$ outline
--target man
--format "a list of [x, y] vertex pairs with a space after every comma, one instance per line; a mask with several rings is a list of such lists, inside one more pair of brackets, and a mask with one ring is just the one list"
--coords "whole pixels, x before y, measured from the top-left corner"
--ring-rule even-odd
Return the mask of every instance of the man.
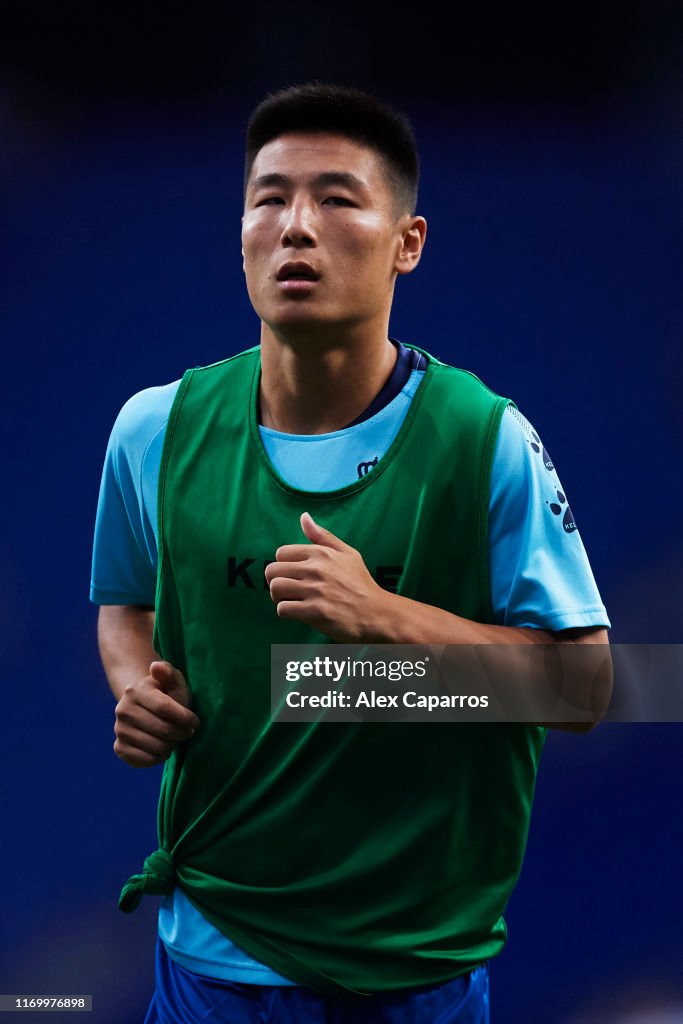
[[159, 848], [123, 889], [119, 906], [132, 911], [144, 892], [161, 894], [156, 990], [147, 1017], [148, 1024], [192, 1021], [487, 1022], [489, 961], [505, 944], [504, 909], [520, 870], [545, 727], [530, 725], [278, 723], [270, 720], [269, 644], [325, 641], [453, 644], [606, 643], [608, 620], [557, 475], [534, 430], [511, 402], [494, 394], [471, 374], [442, 364], [426, 351], [388, 339], [388, 325], [396, 277], [416, 269], [425, 240], [427, 223], [415, 213], [419, 160], [410, 127], [401, 115], [356, 90], [316, 84], [293, 87], [263, 101], [248, 125], [242, 241], [247, 290], [261, 322], [260, 346], [213, 365], [188, 371], [180, 382], [138, 393], [122, 408], [109, 443], [98, 509], [91, 596], [101, 606], [98, 637], [106, 673], [117, 701], [114, 751], [134, 768], [166, 762], [159, 804]]

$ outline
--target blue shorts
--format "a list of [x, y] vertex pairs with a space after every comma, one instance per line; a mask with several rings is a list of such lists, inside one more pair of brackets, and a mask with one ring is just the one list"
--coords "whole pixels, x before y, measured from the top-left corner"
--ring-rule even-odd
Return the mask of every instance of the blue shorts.
[[363, 997], [319, 995], [307, 988], [296, 986], [263, 986], [213, 979], [188, 971], [169, 957], [161, 940], [157, 939], [156, 966], [156, 987], [144, 1024], [272, 1024], [489, 1024], [489, 986], [488, 963], [471, 972], [444, 984], [401, 993]]

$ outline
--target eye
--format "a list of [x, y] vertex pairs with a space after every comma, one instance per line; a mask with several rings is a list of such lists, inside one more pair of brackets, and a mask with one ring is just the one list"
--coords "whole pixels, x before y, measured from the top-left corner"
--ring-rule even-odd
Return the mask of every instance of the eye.
[[263, 205], [284, 204], [284, 199], [280, 196], [270, 196], [258, 201], [255, 205], [258, 207]]
[[337, 196], [331, 196], [326, 198], [323, 202], [326, 203], [330, 203], [334, 205], [352, 206], [354, 205], [352, 201], [345, 197]]

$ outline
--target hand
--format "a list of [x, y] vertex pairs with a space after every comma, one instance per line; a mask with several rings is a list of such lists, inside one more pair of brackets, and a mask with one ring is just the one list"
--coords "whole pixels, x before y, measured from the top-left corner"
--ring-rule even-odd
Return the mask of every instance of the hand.
[[391, 596], [376, 583], [367, 568], [360, 553], [327, 530], [318, 525], [308, 513], [303, 513], [300, 520], [303, 533], [313, 543], [284, 545], [276, 550], [276, 561], [266, 566], [265, 575], [279, 617], [305, 622], [334, 640], [344, 643], [368, 642], [374, 636], [385, 603]]
[[126, 687], [115, 709], [115, 735], [114, 752], [126, 763], [133, 767], [150, 767], [167, 760], [177, 743], [189, 740], [199, 726], [199, 719], [190, 709], [191, 695], [183, 674], [167, 661], [155, 661], [150, 664], [149, 674], [137, 682]]

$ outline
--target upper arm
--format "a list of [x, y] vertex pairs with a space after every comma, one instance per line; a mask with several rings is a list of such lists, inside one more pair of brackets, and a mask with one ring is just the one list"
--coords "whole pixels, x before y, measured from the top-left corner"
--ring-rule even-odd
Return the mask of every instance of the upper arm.
[[148, 672], [150, 663], [158, 658], [153, 643], [155, 616], [153, 608], [130, 605], [102, 605], [99, 610], [97, 629], [98, 646], [103, 666], [115, 698], [120, 699], [127, 684], [143, 678]]
[[[557, 722], [545, 723], [547, 728], [552, 728], [567, 732], [584, 733], [589, 731], [599, 724], [610, 705], [613, 683], [613, 670], [611, 654], [608, 649], [602, 654], [598, 652], [587, 652], [577, 669], [582, 673], [590, 689], [587, 696], [595, 717], [589, 722], [561, 723]], [[569, 629], [555, 632], [551, 634], [558, 643], [569, 642], [580, 645], [609, 645], [608, 631], [603, 627]], [[574, 665], [575, 672], [578, 667]]]
[[103, 605], [98, 608], [98, 636], [102, 639], [105, 635], [116, 634], [127, 629], [140, 630], [148, 630], [151, 637], [155, 621], [155, 610], [153, 606], [143, 605]]
[[492, 471], [489, 510], [489, 553], [492, 601], [497, 623], [510, 626], [540, 628], [553, 632], [575, 633], [609, 627], [610, 623], [595, 582], [585, 549], [556, 469], [534, 428], [516, 408], [508, 407], [502, 416]]
[[105, 455], [95, 524], [90, 597], [93, 602], [102, 605], [153, 605], [155, 600], [157, 559], [156, 516], [156, 491], [166, 423], [178, 382], [165, 387], [148, 389], [133, 396], [122, 408], [113, 427]]

